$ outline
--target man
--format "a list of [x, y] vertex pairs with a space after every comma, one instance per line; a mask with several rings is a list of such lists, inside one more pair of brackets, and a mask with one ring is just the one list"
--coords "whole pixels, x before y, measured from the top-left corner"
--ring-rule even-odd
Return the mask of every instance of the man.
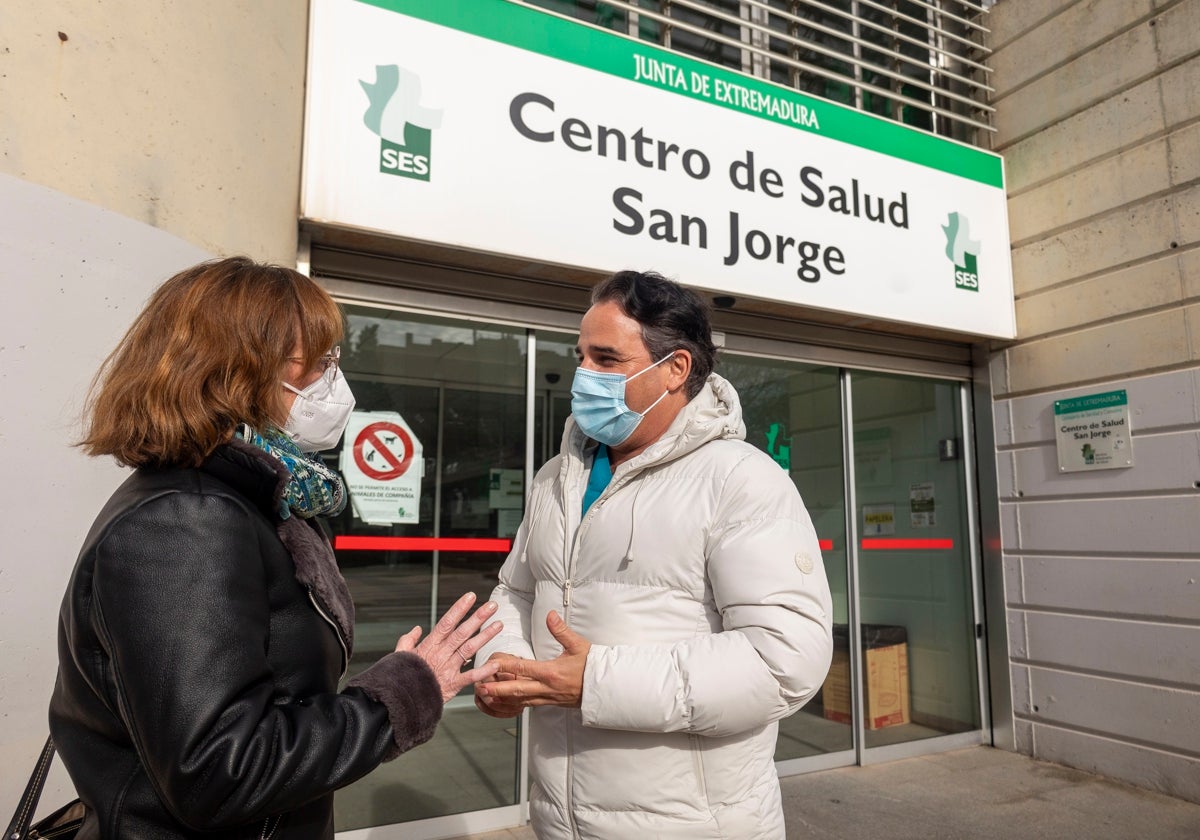
[[476, 705], [491, 716], [512, 717], [531, 706], [532, 825], [539, 838], [755, 838], [784, 838], [783, 814], [773, 758], [778, 720], [798, 710], [817, 691], [827, 672], [832, 652], [830, 595], [814, 529], [792, 481], [768, 456], [747, 443], [736, 390], [712, 371], [715, 354], [706, 307], [696, 294], [654, 273], [620, 272], [596, 287], [581, 325], [572, 406], [560, 452], [535, 476], [525, 516], [493, 596], [506, 629], [479, 652], [479, 660], [500, 659], [498, 677], [476, 685]]

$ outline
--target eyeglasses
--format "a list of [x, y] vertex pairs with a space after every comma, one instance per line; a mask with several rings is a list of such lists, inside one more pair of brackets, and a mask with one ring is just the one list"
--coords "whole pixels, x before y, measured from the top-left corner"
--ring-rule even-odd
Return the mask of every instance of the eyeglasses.
[[[324, 376], [331, 376], [336, 372], [339, 367], [340, 361], [340, 345], [333, 347], [331, 351], [321, 356], [317, 360], [316, 366], [320, 368]], [[286, 357], [288, 361], [294, 361], [300, 363], [304, 362], [304, 357]]]

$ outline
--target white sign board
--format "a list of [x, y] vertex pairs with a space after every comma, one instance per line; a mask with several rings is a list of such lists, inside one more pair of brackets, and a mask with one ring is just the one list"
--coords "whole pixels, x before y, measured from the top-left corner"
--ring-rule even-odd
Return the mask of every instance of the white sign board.
[[481, 251], [598, 270], [653, 269], [705, 290], [1003, 338], [1016, 335], [1002, 161], [995, 155], [622, 36], [504, 0], [312, 0], [302, 213], [307, 219]]
[[496, 536], [499, 538], [514, 538], [521, 524], [523, 511], [520, 509], [513, 509], [499, 509], [497, 512], [497, 532]]
[[423, 460], [421, 443], [399, 413], [391, 412], [353, 412], [345, 433], [340, 467], [349, 492], [353, 513], [363, 522], [374, 525], [418, 522]]
[[1132, 467], [1133, 459], [1129, 411], [1126, 390], [1120, 390], [1098, 394], [1055, 401], [1054, 410], [1056, 441], [1060, 472], [1075, 472]]
[[494, 468], [489, 470], [489, 509], [522, 509], [524, 504], [523, 485], [523, 470], [517, 469], [500, 469]]

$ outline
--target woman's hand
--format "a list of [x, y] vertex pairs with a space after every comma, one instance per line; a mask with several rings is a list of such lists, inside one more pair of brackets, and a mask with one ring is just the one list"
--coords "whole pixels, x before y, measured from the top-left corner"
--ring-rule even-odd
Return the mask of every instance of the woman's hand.
[[495, 652], [488, 660], [488, 665], [496, 664], [499, 670], [492, 676], [476, 684], [474, 701], [477, 708], [489, 716], [497, 718], [512, 718], [520, 715], [524, 707], [519, 698], [505, 698], [486, 695], [483, 684], [516, 679], [516, 675], [505, 667], [507, 663], [520, 661], [518, 658], [502, 652]]
[[422, 634], [421, 626], [415, 627], [399, 639], [395, 651], [416, 653], [432, 669], [442, 690], [443, 702], [447, 702], [463, 688], [473, 683], [491, 678], [499, 667], [499, 662], [491, 661], [481, 667], [463, 670], [475, 653], [502, 630], [501, 622], [494, 622], [480, 633], [480, 627], [496, 612], [497, 604], [489, 601], [464, 620], [475, 599], [475, 594], [467, 592], [440, 618], [431, 634], [418, 644]]

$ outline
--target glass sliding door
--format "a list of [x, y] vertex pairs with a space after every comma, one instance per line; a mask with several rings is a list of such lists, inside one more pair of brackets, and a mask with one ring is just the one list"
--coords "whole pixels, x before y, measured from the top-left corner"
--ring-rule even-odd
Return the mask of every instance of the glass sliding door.
[[[975, 614], [966, 467], [963, 455], [962, 385], [957, 382], [808, 365], [799, 362], [725, 353], [718, 370], [735, 385], [741, 397], [748, 441], [767, 452], [789, 473], [804, 499], [817, 531], [833, 597], [834, 658], [822, 691], [799, 713], [781, 722], [776, 757], [779, 762], [853, 750], [856, 731], [862, 731], [865, 749], [981, 729]], [[846, 465], [843, 456], [847, 420], [843, 415], [841, 377], [850, 386], [854, 462]], [[847, 553], [847, 489], [854, 487], [856, 542]], [[850, 562], [854, 563], [856, 586], [850, 586]]]
[[[865, 746], [869, 748], [979, 729], [981, 725], [971, 549], [963, 443], [961, 383], [863, 372], [851, 373], [852, 387], [855, 497], [858, 535], [858, 672], [863, 675]], [[845, 626], [835, 628], [835, 667], [849, 655], [850, 634]]]
[[[739, 391], [748, 442], [764, 450], [795, 483], [814, 522], [833, 596], [834, 664], [819, 694], [797, 714], [781, 722], [776, 754], [783, 773], [854, 763], [860, 751], [981, 729], [968, 482], [962, 446], [965, 435], [962, 383], [857, 370], [725, 350], [717, 369]], [[488, 598], [524, 511], [526, 464], [538, 468], [557, 453], [570, 407], [576, 333], [498, 325], [349, 303], [342, 366], [358, 400], [358, 419], [403, 427], [411, 437], [406, 477], [414, 489], [410, 502], [381, 516], [354, 504], [330, 523], [337, 557], [358, 608], [350, 677], [393, 649], [397, 638], [417, 624], [427, 628], [464, 590]], [[502, 809], [484, 817], [516, 821], [523, 800], [520, 719], [498, 720], [479, 714], [466, 690], [448, 705], [436, 737], [418, 751], [391, 762], [336, 795], [336, 829], [341, 832], [433, 819]], [[329, 465], [345, 472], [347, 458], [360, 457], [384, 477], [399, 472], [400, 455], [386, 435], [360, 450], [357, 442], [372, 436], [351, 425], [352, 445], [326, 454]], [[401, 836], [419, 827], [396, 827], [379, 836]]]
[[[419, 476], [417, 503], [404, 512], [364, 518], [354, 504], [332, 523], [337, 559], [356, 603], [355, 649], [348, 678], [394, 649], [397, 638], [419, 623], [425, 630], [464, 591], [474, 591], [481, 604], [490, 594], [523, 510], [524, 492], [527, 339], [524, 330], [347, 304], [348, 332], [341, 365], [357, 399], [356, 412], [385, 412], [370, 418], [408, 427], [413, 445], [422, 449], [404, 477]], [[399, 757], [337, 794], [335, 818], [338, 832], [517, 804], [518, 798], [519, 721], [497, 720], [477, 712], [468, 689], [448, 704], [436, 737], [417, 752]], [[389, 475], [382, 459], [373, 464]], [[333, 454], [331, 465], [345, 468]]]
[[[717, 371], [736, 387], [741, 401], [747, 441], [765, 451], [789, 474], [801, 494], [816, 529], [833, 598], [834, 621], [844, 623], [848, 620], [845, 486], [842, 441], [841, 393], [838, 369], [767, 358], [723, 354]], [[781, 721], [775, 760], [782, 761], [853, 749], [853, 732], [848, 715], [838, 715], [825, 689], [797, 714]]]

